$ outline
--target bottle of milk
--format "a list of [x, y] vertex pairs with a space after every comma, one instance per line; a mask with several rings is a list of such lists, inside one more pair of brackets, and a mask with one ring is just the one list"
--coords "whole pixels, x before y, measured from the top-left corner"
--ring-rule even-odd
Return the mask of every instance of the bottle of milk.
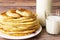
[[52, 1], [51, 3], [52, 0], [36, 0], [36, 12], [38, 15], [38, 19], [40, 20], [40, 24], [42, 24], [42, 26], [46, 26], [46, 16], [49, 15], [47, 14], [51, 12], [51, 5]]

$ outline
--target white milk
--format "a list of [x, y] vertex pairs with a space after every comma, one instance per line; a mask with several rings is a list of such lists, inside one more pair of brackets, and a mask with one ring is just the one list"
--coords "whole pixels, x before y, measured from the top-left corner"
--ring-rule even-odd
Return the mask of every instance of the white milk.
[[51, 12], [51, 0], [36, 0], [36, 12], [38, 15], [38, 19], [39, 19], [41, 24], [44, 26], [46, 26], [46, 17], [45, 19], [46, 15], [49, 15], [47, 14]]
[[53, 34], [59, 34], [60, 32], [60, 17], [58, 16], [48, 16], [46, 20], [46, 29], [48, 33]]

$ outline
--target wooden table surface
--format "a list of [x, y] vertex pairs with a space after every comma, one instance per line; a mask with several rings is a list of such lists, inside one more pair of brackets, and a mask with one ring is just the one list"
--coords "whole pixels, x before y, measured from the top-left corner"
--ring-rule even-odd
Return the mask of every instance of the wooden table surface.
[[47, 33], [45, 28], [43, 28], [42, 32], [38, 35], [35, 37], [28, 39], [26, 40], [60, 40], [60, 35], [52, 35]]
[[[3, 12], [10, 9], [15, 9], [24, 8], [30, 10], [35, 13], [36, 13], [36, 0], [0, 0], [0, 12]], [[46, 32], [46, 28], [43, 28], [42, 32], [38, 35], [35, 37], [28, 39], [25, 40], [60, 40], [60, 35], [50, 35]], [[51, 0], [53, 1], [52, 4], [52, 12], [56, 12], [54, 11], [59, 10], [60, 12], [60, 0]]]

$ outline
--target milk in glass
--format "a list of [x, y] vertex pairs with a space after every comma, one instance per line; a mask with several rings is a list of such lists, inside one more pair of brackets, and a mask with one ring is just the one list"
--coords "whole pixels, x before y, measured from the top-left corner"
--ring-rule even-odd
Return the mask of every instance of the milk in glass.
[[59, 34], [60, 32], [60, 16], [48, 16], [46, 20], [46, 31], [50, 34]]

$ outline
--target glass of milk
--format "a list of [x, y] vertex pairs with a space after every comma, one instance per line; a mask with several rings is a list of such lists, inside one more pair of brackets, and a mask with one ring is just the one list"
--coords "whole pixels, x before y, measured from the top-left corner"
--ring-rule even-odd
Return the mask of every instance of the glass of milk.
[[59, 11], [56, 13], [50, 13], [48, 17], [46, 19], [46, 31], [50, 34], [59, 34], [60, 32], [60, 18], [59, 14], [60, 16]]

